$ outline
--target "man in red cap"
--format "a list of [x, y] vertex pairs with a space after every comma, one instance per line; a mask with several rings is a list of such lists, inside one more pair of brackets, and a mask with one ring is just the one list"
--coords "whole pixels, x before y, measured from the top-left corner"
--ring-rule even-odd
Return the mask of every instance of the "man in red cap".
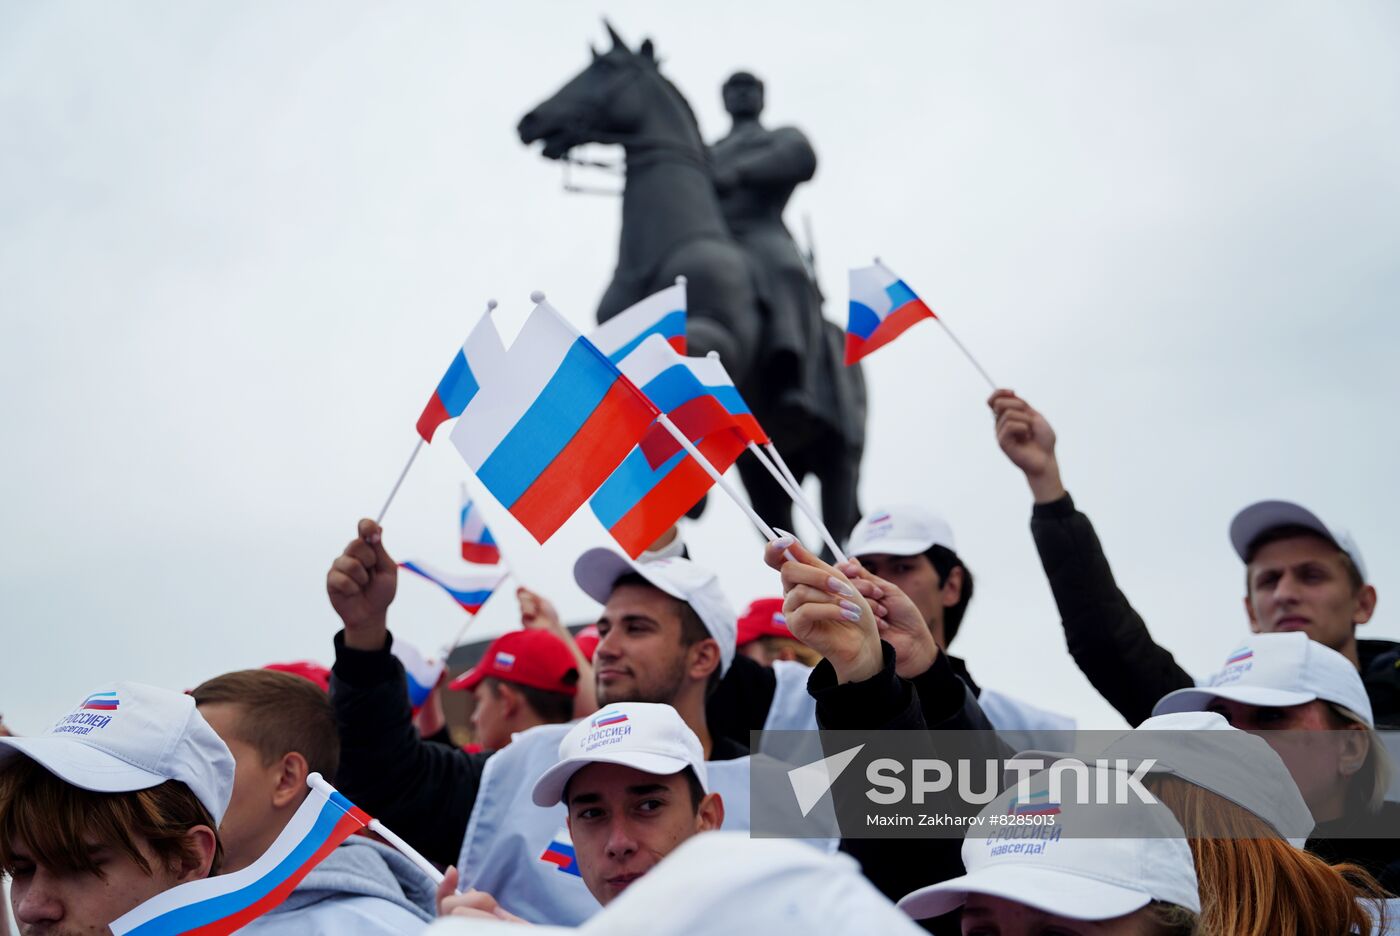
[[578, 692], [579, 674], [572, 651], [559, 637], [545, 630], [522, 630], [503, 634], [490, 644], [478, 664], [453, 682], [449, 689], [471, 691], [475, 701], [472, 723], [477, 743], [485, 750], [497, 750], [509, 744], [515, 733], [543, 724], [568, 722], [573, 718], [575, 698]]
[[738, 621], [737, 652], [769, 668], [777, 661], [796, 661], [810, 667], [820, 661], [820, 655], [793, 638], [783, 618], [783, 598], [764, 598], [753, 600]]

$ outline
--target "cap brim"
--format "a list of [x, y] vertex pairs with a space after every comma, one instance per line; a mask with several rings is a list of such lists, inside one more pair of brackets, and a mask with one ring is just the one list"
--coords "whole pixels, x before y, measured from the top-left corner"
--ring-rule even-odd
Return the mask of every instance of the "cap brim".
[[879, 538], [868, 541], [857, 541], [848, 545], [847, 551], [851, 556], [858, 557], [868, 555], [885, 554], [897, 556], [911, 556], [923, 554], [935, 544], [935, 540], [894, 539]]
[[1146, 892], [1072, 874], [1057, 869], [1002, 864], [981, 869], [958, 878], [919, 889], [899, 900], [897, 906], [912, 918], [920, 920], [940, 916], [963, 905], [969, 894], [983, 894], [1011, 901], [1062, 917], [1090, 921], [1114, 919], [1133, 912], [1148, 904], [1153, 898]]
[[169, 778], [132, 765], [121, 759], [89, 745], [60, 737], [0, 737], [0, 763], [14, 755], [27, 756], [64, 781], [79, 788], [102, 793], [126, 792], [147, 789], [165, 783]]
[[1152, 712], [1153, 716], [1183, 712], [1203, 711], [1207, 709], [1211, 701], [1218, 698], [1261, 707], [1288, 707], [1313, 701], [1318, 697], [1311, 693], [1291, 691], [1258, 686], [1236, 685], [1235, 686], [1203, 687], [1177, 690], [1168, 694], [1158, 701]]
[[1230, 525], [1230, 537], [1232, 545], [1242, 561], [1247, 561], [1249, 547], [1260, 536], [1269, 530], [1282, 526], [1301, 526], [1312, 530], [1328, 540], [1335, 542], [1334, 536], [1325, 523], [1314, 514], [1299, 505], [1287, 501], [1271, 500], [1258, 502], [1243, 509], [1234, 517]]
[[479, 665], [469, 670], [451, 682], [448, 686], [449, 691], [469, 691], [473, 689], [483, 681], [487, 674], [486, 670], [483, 666]]
[[689, 762], [681, 758], [638, 751], [621, 751], [614, 754], [599, 754], [566, 759], [546, 770], [536, 782], [532, 792], [532, 800], [537, 806], [550, 807], [562, 801], [564, 790], [572, 776], [583, 768], [595, 763], [610, 763], [630, 767], [646, 773], [661, 776], [676, 774], [690, 766]]
[[607, 548], [597, 547], [584, 552], [575, 563], [574, 570], [575, 581], [578, 587], [600, 604], [606, 604], [618, 579], [629, 574], [639, 574], [659, 590], [684, 601], [685, 595], [678, 595], [670, 585], [647, 573], [643, 564], [634, 563], [622, 555]]

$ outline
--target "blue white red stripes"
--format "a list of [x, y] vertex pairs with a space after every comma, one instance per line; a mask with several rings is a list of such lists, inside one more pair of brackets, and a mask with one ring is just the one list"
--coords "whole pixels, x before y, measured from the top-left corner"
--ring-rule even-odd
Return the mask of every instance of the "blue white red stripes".
[[610, 359], [617, 365], [652, 335], [658, 335], [680, 354], [686, 353], [686, 291], [683, 283], [677, 283], [637, 303], [600, 325], [588, 337]]
[[371, 822], [370, 817], [336, 791], [326, 793], [314, 787], [267, 852], [253, 864], [237, 872], [189, 882], [157, 895], [111, 923], [113, 936], [175, 936], [182, 933], [215, 936], [232, 933], [283, 902], [302, 879], [348, 837]]
[[109, 691], [92, 694], [85, 699], [81, 706], [82, 710], [101, 711], [115, 711], [119, 709], [120, 702], [117, 691]]
[[[628, 556], [636, 558], [682, 517], [712, 486], [713, 480], [698, 462], [683, 451], [677, 451], [656, 467], [652, 467], [642, 446], [637, 446], [590, 500], [590, 508]], [[745, 449], [746, 443], [738, 433], [726, 429], [696, 442], [696, 447], [719, 472], [725, 472]]]
[[452, 574], [444, 573], [418, 561], [400, 562], [400, 567], [425, 579], [443, 589], [467, 612], [475, 614], [488, 599], [508, 573], [499, 567], [486, 567], [472, 570], [464, 574]]
[[937, 318], [930, 308], [896, 275], [877, 261], [873, 266], [850, 270], [850, 292], [845, 364], [850, 365], [893, 340], [923, 318]]
[[504, 357], [504, 347], [488, 311], [474, 328], [453, 359], [419, 418], [416, 427], [424, 441], [431, 443], [434, 432], [442, 422], [459, 416], [479, 390], [486, 378]]
[[461, 555], [465, 561], [474, 563], [492, 565], [500, 563], [500, 550], [484, 520], [480, 507], [474, 504], [464, 489], [460, 517]]
[[540, 856], [540, 860], [555, 865], [559, 871], [581, 877], [575, 850], [567, 826], [562, 828], [557, 832]]
[[537, 306], [509, 351], [500, 379], [489, 384], [469, 402], [452, 433], [452, 441], [486, 487], [539, 542], [544, 542], [586, 501], [652, 425], [658, 411], [602, 353], [568, 324], [551, 306], [542, 302]]
[[411, 644], [399, 638], [394, 638], [390, 650], [404, 668], [410, 703], [415, 712], [425, 703], [440, 680], [446, 667], [445, 660], [425, 658], [419, 650]]

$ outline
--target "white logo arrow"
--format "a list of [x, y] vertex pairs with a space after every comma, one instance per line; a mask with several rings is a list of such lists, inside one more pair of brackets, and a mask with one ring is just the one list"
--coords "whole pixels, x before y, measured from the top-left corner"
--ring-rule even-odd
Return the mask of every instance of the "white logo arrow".
[[788, 776], [803, 816], [805, 818], [866, 745], [862, 744], [852, 748], [788, 771]]

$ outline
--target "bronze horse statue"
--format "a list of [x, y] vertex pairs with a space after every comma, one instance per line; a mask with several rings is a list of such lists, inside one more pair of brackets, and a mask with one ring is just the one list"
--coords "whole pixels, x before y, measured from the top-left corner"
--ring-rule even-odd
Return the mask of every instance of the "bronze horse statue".
[[[591, 64], [522, 118], [517, 129], [524, 144], [542, 142], [544, 157], [565, 159], [573, 147], [590, 142], [621, 145], [626, 162], [619, 255], [614, 276], [599, 304], [596, 316], [601, 323], [684, 275], [687, 279], [687, 340], [692, 356], [717, 351], [742, 393], [799, 480], [812, 473], [821, 481], [823, 519], [838, 541], [844, 540], [859, 517], [856, 493], [864, 442], [865, 388], [859, 367], [842, 367], [843, 331], [825, 318], [813, 324], [819, 347], [807, 365], [816, 369], [808, 382], [823, 396], [800, 415], [780, 402], [795, 388], [774, 384], [773, 374], [786, 372], [765, 360], [765, 334], [771, 317], [760, 288], [762, 272], [728, 228], [716, 191], [709, 156], [694, 114], [685, 98], [659, 70], [651, 40], [632, 51], [609, 24], [612, 49], [593, 53]], [[738, 465], [753, 506], [771, 525], [792, 530], [792, 506], [783, 490], [753, 458], [742, 458]], [[820, 307], [814, 303], [810, 313], [820, 318]]]

